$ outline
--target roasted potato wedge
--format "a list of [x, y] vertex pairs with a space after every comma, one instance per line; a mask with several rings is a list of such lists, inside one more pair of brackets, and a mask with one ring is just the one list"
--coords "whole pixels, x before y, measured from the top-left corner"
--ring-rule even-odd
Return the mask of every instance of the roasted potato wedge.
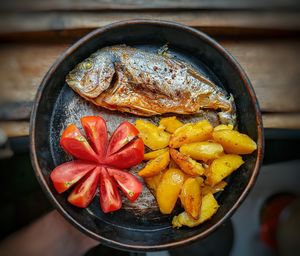
[[182, 187], [184, 180], [184, 175], [182, 171], [178, 169], [168, 169], [164, 174], [157, 188], [156, 197], [160, 211], [161, 213], [166, 214], [170, 214], [172, 211], [175, 205]]
[[165, 148], [161, 149], [149, 152], [145, 154], [144, 155], [144, 160], [148, 161], [149, 160], [153, 159], [168, 151], [170, 149], [168, 148]]
[[222, 145], [219, 144], [211, 141], [206, 141], [202, 142], [197, 142], [193, 143], [185, 144], [180, 147], [180, 152], [191, 157], [192, 158], [196, 160], [201, 160], [206, 162], [215, 159], [219, 157], [223, 154], [223, 149]]
[[157, 189], [157, 188], [161, 180], [164, 173], [164, 171], [162, 171], [160, 172], [156, 175], [151, 177], [145, 178], [144, 179], [145, 182], [147, 186], [155, 197]]
[[199, 177], [195, 177], [196, 180], [200, 186], [203, 186], [204, 182], [204, 179], [203, 178], [198, 176]]
[[229, 154], [249, 154], [256, 150], [257, 149], [257, 145], [256, 144], [248, 135], [237, 132], [239, 131], [224, 129], [226, 130], [218, 130], [213, 132], [213, 138], [216, 142], [221, 144], [223, 147], [225, 152]]
[[187, 212], [183, 212], [173, 218], [172, 222], [173, 228], [179, 228], [184, 225], [184, 226], [193, 227], [197, 226], [205, 221], [209, 219], [215, 214], [219, 207], [218, 203], [217, 202], [212, 193], [210, 193], [204, 196], [203, 195], [202, 202], [199, 217], [197, 220], [193, 219]]
[[213, 128], [215, 129], [212, 130], [216, 131], [223, 130], [233, 130], [233, 125], [229, 124], [228, 125], [222, 124], [220, 125], [219, 125]]
[[187, 174], [189, 175], [196, 176], [202, 175], [204, 173], [204, 169], [202, 165], [202, 164], [197, 162], [188, 156], [184, 154], [181, 153], [175, 149], [170, 149], [170, 153], [171, 157], [174, 161], [180, 168], [183, 171]]
[[178, 128], [184, 125], [184, 124], [177, 119], [176, 116], [174, 116], [170, 117], [162, 118], [160, 121], [159, 126], [164, 128], [167, 132], [172, 133]]
[[206, 185], [203, 186], [202, 190], [202, 194], [205, 195], [209, 193], [213, 193], [212, 194], [222, 191], [223, 191], [227, 184], [225, 181], [222, 181], [220, 182], [214, 186], [213, 187]]
[[144, 120], [138, 119], [140, 120], [137, 120], [135, 125], [139, 132], [139, 136], [143, 141], [146, 146], [153, 150], [156, 150], [164, 148], [168, 146], [170, 138], [170, 134], [164, 131], [163, 129], [159, 128], [150, 122]]
[[210, 166], [208, 172], [206, 173], [207, 177], [205, 183], [211, 186], [214, 186], [220, 182], [234, 171], [240, 167], [244, 162], [242, 159], [242, 157], [238, 155], [228, 154], [214, 160]]
[[168, 166], [170, 159], [169, 152], [167, 151], [165, 152], [159, 156], [149, 161], [143, 169], [138, 172], [138, 175], [142, 177], [151, 177], [156, 175], [160, 172], [164, 170]]
[[185, 210], [192, 218], [197, 219], [199, 218], [200, 209], [202, 200], [201, 194], [201, 190], [198, 181], [194, 178], [189, 178], [185, 180], [180, 194], [180, 198], [182, 205]]
[[211, 136], [213, 129], [212, 125], [207, 120], [203, 120], [196, 123], [189, 123], [182, 126], [175, 130], [173, 134], [171, 135], [169, 145], [172, 148], [179, 148], [181, 145], [194, 142], [198, 142], [208, 140]]

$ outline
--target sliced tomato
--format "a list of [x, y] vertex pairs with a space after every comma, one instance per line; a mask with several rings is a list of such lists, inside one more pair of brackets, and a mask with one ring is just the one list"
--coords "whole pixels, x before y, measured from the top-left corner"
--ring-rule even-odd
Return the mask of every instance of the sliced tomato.
[[95, 164], [90, 163], [79, 160], [76, 160], [68, 162], [62, 164], [58, 166], [51, 172], [50, 177], [57, 192], [61, 193], [67, 190], [84, 176], [96, 167]]
[[104, 213], [106, 213], [118, 210], [122, 207], [122, 203], [120, 195], [118, 190], [117, 185], [113, 179], [108, 173], [106, 169], [102, 167], [101, 171], [100, 172], [100, 195], [99, 193], [101, 207]]
[[108, 168], [107, 169], [107, 170], [110, 176], [114, 177], [119, 187], [130, 201], [133, 202], [136, 200], [142, 191], [142, 183], [132, 174], [126, 171], [116, 169]]
[[88, 206], [91, 202], [95, 196], [99, 179], [99, 175], [100, 167], [96, 167], [91, 173], [86, 176], [79, 182], [71, 193], [68, 197], [68, 202], [78, 207], [84, 208]]
[[91, 147], [88, 142], [77, 127], [73, 124], [70, 124], [64, 131], [62, 135], [60, 140], [60, 144], [63, 148], [65, 151], [79, 159], [94, 162], [98, 162], [98, 157], [97, 155]]
[[124, 122], [122, 122], [114, 132], [111, 137], [110, 142], [108, 148], [107, 154], [108, 156], [113, 154], [120, 150], [123, 147], [134, 139], [138, 134], [139, 133], [137, 129], [130, 123], [126, 121]]
[[120, 151], [114, 154], [107, 157], [105, 163], [112, 166], [117, 168], [124, 169], [131, 167], [138, 164], [142, 162], [144, 155], [144, 144], [141, 138], [138, 139], [128, 144]]
[[81, 118], [81, 123], [89, 140], [91, 145], [100, 158], [98, 159], [104, 159], [105, 156], [108, 143], [108, 137], [106, 123], [104, 119], [98, 116], [88, 116]]

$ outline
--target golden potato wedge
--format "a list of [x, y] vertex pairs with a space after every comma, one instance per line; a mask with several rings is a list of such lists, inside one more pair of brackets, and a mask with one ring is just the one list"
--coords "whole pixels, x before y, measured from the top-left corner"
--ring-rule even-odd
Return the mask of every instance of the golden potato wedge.
[[211, 165], [210, 164], [209, 170], [206, 175], [207, 175], [207, 179], [206, 179], [205, 183], [211, 186], [214, 186], [220, 182], [234, 171], [240, 167], [244, 162], [241, 156], [238, 155], [228, 154], [214, 160]]
[[172, 148], [179, 148], [181, 145], [194, 142], [198, 142], [206, 140], [208, 140], [211, 136], [213, 129], [212, 125], [207, 120], [203, 120], [196, 123], [189, 123], [182, 126], [175, 130], [173, 134], [171, 135], [169, 145]]
[[223, 154], [223, 149], [222, 145], [211, 141], [206, 141], [202, 142], [197, 142], [193, 143], [185, 144], [180, 147], [180, 152], [191, 157], [192, 158], [196, 160], [201, 160], [207, 162], [207, 161], [215, 159], [219, 157]]
[[200, 209], [202, 200], [201, 191], [198, 181], [194, 178], [189, 178], [185, 180], [180, 194], [180, 198], [182, 205], [185, 210], [192, 218], [197, 219], [199, 218]]
[[177, 119], [176, 116], [174, 116], [170, 117], [162, 118], [160, 121], [159, 126], [164, 127], [164, 128], [167, 132], [172, 133], [178, 128], [184, 125], [184, 124]]
[[139, 132], [139, 136], [143, 141], [146, 146], [153, 150], [156, 150], [164, 148], [168, 146], [170, 137], [170, 134], [159, 128], [155, 125], [150, 122], [144, 120], [138, 119], [140, 120], [137, 120], [135, 125]]
[[202, 175], [204, 173], [204, 169], [201, 163], [199, 163], [194, 160], [188, 156], [184, 154], [181, 153], [175, 149], [170, 148], [172, 149], [168, 150], [170, 151], [170, 155], [171, 157], [174, 161], [180, 168], [183, 171], [187, 174], [189, 175], [196, 176]]
[[217, 125], [219, 126], [214, 127], [214, 131], [225, 130], [233, 130], [233, 125], [229, 124], [228, 125], [222, 124], [221, 125]]
[[204, 182], [204, 179], [203, 178], [198, 176], [199, 177], [195, 177], [196, 180], [200, 186], [203, 186]]
[[214, 197], [212, 193], [210, 193], [203, 196], [202, 201], [199, 217], [197, 220], [193, 219], [187, 212], [183, 212], [173, 218], [172, 223], [173, 228], [179, 228], [182, 226], [194, 227], [197, 226], [207, 220], [211, 218], [217, 211], [219, 207], [218, 203]]
[[257, 145], [256, 144], [248, 135], [237, 132], [239, 131], [232, 130], [223, 130], [213, 131], [213, 138], [216, 142], [221, 144], [223, 147], [225, 152], [229, 154], [249, 154], [256, 150], [257, 149]]
[[144, 160], [148, 161], [149, 160], [153, 159], [168, 151], [170, 149], [168, 148], [165, 148], [161, 149], [149, 152], [145, 154], [144, 155]]
[[170, 214], [172, 211], [175, 205], [182, 187], [184, 180], [184, 174], [178, 169], [168, 169], [164, 174], [157, 188], [156, 197], [160, 211], [161, 213], [166, 214]]
[[160, 172], [164, 170], [168, 166], [170, 159], [169, 153], [168, 151], [149, 161], [143, 169], [138, 172], [138, 175], [142, 177], [149, 177], [157, 175]]
[[159, 172], [157, 175], [150, 177], [148, 177], [144, 178], [144, 180], [147, 186], [155, 197], [156, 195], [157, 188], [161, 180], [164, 173], [164, 171]]
[[223, 191], [227, 184], [225, 181], [223, 181], [219, 182], [219, 183], [212, 187], [213, 186], [204, 185], [202, 189], [202, 194], [205, 195], [209, 193], [213, 193], [212, 194], [222, 191]]

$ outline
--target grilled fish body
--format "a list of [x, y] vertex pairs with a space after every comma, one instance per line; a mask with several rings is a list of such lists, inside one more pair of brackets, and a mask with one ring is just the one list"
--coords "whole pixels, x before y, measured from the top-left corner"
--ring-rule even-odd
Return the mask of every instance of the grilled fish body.
[[217, 110], [221, 123], [232, 123], [234, 118], [235, 110], [234, 103], [232, 97], [228, 98], [224, 91], [202, 75], [195, 71], [195, 69], [186, 63], [175, 59], [137, 49], [123, 45], [117, 46], [105, 47], [92, 54], [89, 58], [80, 63], [67, 75], [66, 80], [67, 84], [81, 96], [97, 105], [113, 110], [117, 110], [143, 116], [149, 116], [167, 113], [190, 114], [198, 113], [204, 110]]

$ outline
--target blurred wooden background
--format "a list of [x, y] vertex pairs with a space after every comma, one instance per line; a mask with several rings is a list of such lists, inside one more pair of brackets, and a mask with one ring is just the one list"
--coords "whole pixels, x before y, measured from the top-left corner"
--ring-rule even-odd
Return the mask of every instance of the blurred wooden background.
[[300, 129], [300, 5], [298, 0], [271, 0], [267, 1], [255, 0], [205, 0], [201, 1], [193, 0], [161, 0], [137, 0], [115, 1], [101, 0], [61, 0], [44, 1], [32, 0], [25, 1], [17, 0], [12, 0], [1, 3], [0, 12], [1, 21], [0, 26], [0, 127], [11, 137], [28, 135], [28, 127], [31, 107], [37, 89], [44, 75], [58, 56], [77, 39], [94, 29], [116, 21], [138, 18], [160, 19], [179, 22], [203, 31], [213, 37], [235, 57], [246, 71], [253, 85], [263, 112], [264, 128], [275, 128]]

